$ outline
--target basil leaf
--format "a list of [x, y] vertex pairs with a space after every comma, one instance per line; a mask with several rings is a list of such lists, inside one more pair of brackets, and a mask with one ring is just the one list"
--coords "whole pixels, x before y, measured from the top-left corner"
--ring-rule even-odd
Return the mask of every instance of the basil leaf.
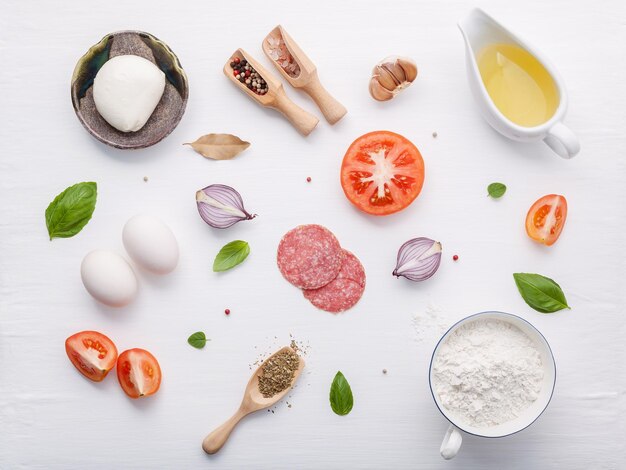
[[204, 348], [204, 345], [205, 347], [207, 341], [210, 341], [210, 339], [207, 339], [204, 332], [200, 331], [199, 332], [193, 333], [187, 340], [190, 345], [195, 348], [200, 349]]
[[336, 414], [341, 416], [346, 415], [353, 409], [353, 397], [350, 385], [342, 373], [343, 372], [338, 371], [331, 385], [330, 392], [330, 404], [332, 409]]
[[246, 259], [250, 252], [250, 248], [247, 242], [240, 240], [235, 240], [225, 245], [216, 256], [213, 265], [213, 272], [222, 272], [230, 269], [238, 265]]
[[524, 273], [514, 273], [513, 276], [518, 289], [525, 302], [532, 308], [543, 313], [552, 313], [566, 308], [570, 310], [563, 292], [558, 284], [551, 279], [538, 274]]
[[501, 183], [496, 182], [489, 184], [488, 188], [487, 188], [489, 196], [496, 199], [502, 197], [505, 193], [507, 189], [506, 185], [505, 185]]
[[91, 218], [95, 208], [97, 195], [97, 186], [95, 182], [82, 182], [69, 187], [61, 193], [50, 203], [45, 212], [46, 223], [50, 239], [57, 238], [68, 238], [78, 234]]

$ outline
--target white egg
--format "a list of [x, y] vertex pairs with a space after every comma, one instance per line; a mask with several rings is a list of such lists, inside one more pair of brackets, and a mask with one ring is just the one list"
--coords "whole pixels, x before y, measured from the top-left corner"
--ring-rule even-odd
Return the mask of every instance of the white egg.
[[81, 264], [81, 276], [83, 284], [92, 297], [104, 304], [114, 307], [122, 307], [130, 303], [136, 295], [138, 287], [136, 275], [127, 261], [121, 256], [114, 252], [106, 250], [94, 250], [86, 255]]
[[141, 267], [156, 274], [167, 274], [176, 268], [179, 258], [179, 249], [177, 241], [171, 229], [162, 221], [156, 217], [148, 215], [137, 215], [128, 220], [124, 227], [122, 236], [124, 245], [131, 258]]

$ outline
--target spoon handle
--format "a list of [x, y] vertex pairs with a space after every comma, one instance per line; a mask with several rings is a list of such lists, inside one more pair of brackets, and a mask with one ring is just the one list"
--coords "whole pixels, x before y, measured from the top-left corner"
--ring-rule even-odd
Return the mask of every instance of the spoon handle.
[[342, 118], [347, 112], [346, 108], [333, 97], [323, 86], [315, 73], [307, 85], [302, 88], [315, 102], [326, 119], [331, 125], [334, 124]]
[[244, 413], [240, 408], [235, 414], [220, 426], [213, 431], [203, 440], [202, 447], [207, 454], [215, 454], [222, 448], [235, 426], [248, 413]]
[[277, 91], [274, 107], [286, 117], [299, 132], [305, 136], [309, 135], [320, 121], [315, 116], [309, 113], [291, 101], [282, 90]]

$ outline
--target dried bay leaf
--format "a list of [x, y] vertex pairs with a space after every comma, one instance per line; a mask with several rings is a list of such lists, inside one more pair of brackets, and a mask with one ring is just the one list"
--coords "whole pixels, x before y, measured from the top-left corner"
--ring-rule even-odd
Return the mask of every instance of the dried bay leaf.
[[233, 158], [250, 146], [250, 143], [242, 140], [238, 137], [230, 134], [218, 134], [210, 133], [199, 138], [194, 142], [182, 144], [189, 145], [198, 153], [207, 158], [218, 160], [227, 160]]

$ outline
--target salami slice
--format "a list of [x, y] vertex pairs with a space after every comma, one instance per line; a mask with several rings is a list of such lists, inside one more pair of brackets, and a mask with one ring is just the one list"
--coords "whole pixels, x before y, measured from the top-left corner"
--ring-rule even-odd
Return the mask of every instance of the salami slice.
[[348, 279], [356, 282], [363, 287], [365, 286], [366, 278], [365, 271], [362, 264], [354, 254], [347, 250], [343, 249], [343, 254], [344, 256], [342, 266], [336, 279]]
[[341, 270], [335, 279], [323, 287], [316, 289], [303, 290], [304, 296], [316, 307], [329, 312], [336, 313], [344, 311], [354, 306], [361, 298], [365, 288], [366, 278], [364, 269], [358, 258], [347, 250], [343, 250], [344, 254], [344, 260]]
[[304, 289], [317, 289], [327, 284], [337, 277], [343, 262], [343, 252], [336, 237], [327, 229], [319, 225], [312, 224], [299, 226], [289, 231], [280, 241], [277, 254], [277, 263], [280, 271], [285, 279], [295, 286]]

